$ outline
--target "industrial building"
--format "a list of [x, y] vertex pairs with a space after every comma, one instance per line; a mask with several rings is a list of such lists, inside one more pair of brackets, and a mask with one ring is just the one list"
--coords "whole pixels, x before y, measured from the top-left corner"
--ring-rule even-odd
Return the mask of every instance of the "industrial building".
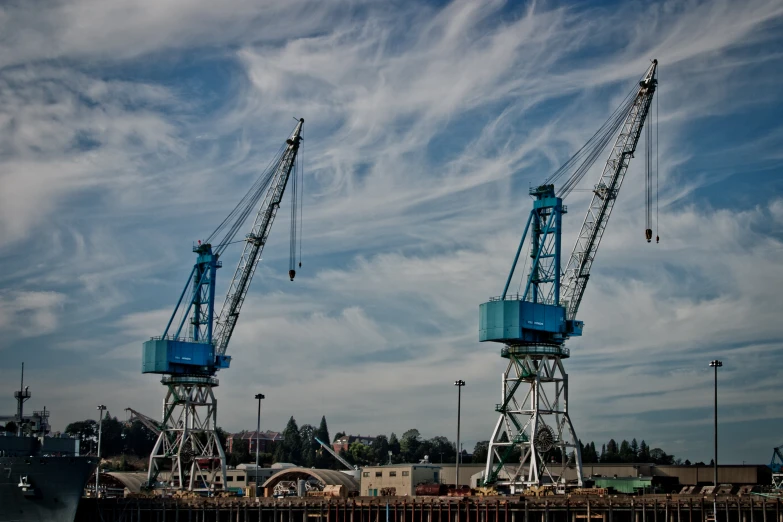
[[[701, 486], [714, 484], [714, 467], [707, 465], [664, 465], [633, 463], [595, 463], [593, 464], [583, 464], [583, 477], [593, 482], [596, 487], [615, 487], [616, 492], [624, 492], [629, 488], [631, 493], [638, 490], [647, 491], [655, 488], [666, 493], [670, 493], [679, 486]], [[768, 485], [772, 483], [772, 472], [768, 466], [760, 465], [718, 465], [718, 483], [740, 486]], [[472, 474], [468, 483], [473, 487], [477, 487], [485, 472], [483, 466], [478, 469], [475, 465], [469, 465]], [[578, 473], [573, 465], [565, 469], [564, 476], [567, 481], [575, 481]], [[443, 477], [454, 477], [453, 465], [444, 465]], [[516, 467], [512, 470], [501, 470], [500, 476], [516, 472]], [[460, 474], [464, 481], [463, 470], [461, 465]]]
[[414, 496], [416, 485], [424, 483], [441, 483], [441, 465], [419, 463], [420, 464], [402, 464], [378, 466], [367, 466], [362, 469], [360, 495], [365, 496]]

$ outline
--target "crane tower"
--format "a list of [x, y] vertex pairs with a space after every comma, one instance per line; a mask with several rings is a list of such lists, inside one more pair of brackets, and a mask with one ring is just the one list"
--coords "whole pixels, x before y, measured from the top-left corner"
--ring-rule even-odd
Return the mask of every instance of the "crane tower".
[[[658, 60], [654, 60], [639, 83], [605, 124], [577, 154], [540, 186], [529, 189], [534, 201], [502, 295], [480, 305], [479, 340], [502, 343], [501, 356], [508, 361], [502, 379], [500, 401], [494, 409], [500, 414], [491, 437], [483, 484], [508, 488], [513, 493], [524, 488], [565, 482], [565, 468], [576, 466], [578, 485], [582, 485], [581, 448], [568, 411], [568, 376], [563, 363], [571, 354], [565, 343], [568, 338], [582, 335], [583, 325], [576, 317], [598, 248], [649, 111], [657, 84], [656, 73]], [[562, 200], [583, 176], [614, 135], [616, 140], [597, 184], [574, 249], [563, 270], [561, 257], [561, 233], [563, 217], [568, 211]], [[529, 237], [530, 268], [521, 294], [509, 294], [508, 290], [524, 244]], [[557, 194], [553, 182], [570, 170], [574, 171]], [[649, 228], [646, 232], [648, 241], [652, 235]]]
[[[209, 491], [226, 485], [225, 454], [216, 432], [217, 406], [214, 390], [218, 385], [217, 371], [229, 368], [231, 358], [226, 352], [248, 290], [290, 177], [294, 201], [292, 215], [292, 243], [295, 243], [296, 193], [296, 160], [302, 138], [303, 119], [299, 119], [294, 131], [281, 148], [274, 160], [239, 203], [203, 244], [200, 240], [192, 249], [197, 258], [171, 317], [162, 335], [143, 343], [142, 372], [160, 374], [167, 391], [163, 404], [163, 414], [158, 437], [150, 457], [147, 486], [156, 487], [161, 470], [171, 472], [166, 487], [196, 491]], [[222, 266], [221, 255], [234, 238], [259, 201], [261, 202], [251, 229], [244, 239], [244, 248], [220, 312], [215, 316], [216, 271]], [[289, 275], [293, 281], [295, 249], [292, 245]]]

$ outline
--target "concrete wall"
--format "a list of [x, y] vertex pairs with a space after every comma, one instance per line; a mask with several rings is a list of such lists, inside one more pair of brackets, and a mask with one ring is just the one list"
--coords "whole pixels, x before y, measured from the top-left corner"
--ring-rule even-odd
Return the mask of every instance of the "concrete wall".
[[374, 494], [381, 495], [381, 490], [385, 488], [395, 488], [395, 496], [413, 496], [415, 492], [415, 486], [421, 483], [436, 482], [440, 480], [441, 466], [421, 464], [400, 464], [402, 465], [379, 466], [369, 466], [362, 469], [360, 496], [373, 496]]
[[[633, 463], [635, 464], [583, 464], [583, 470], [584, 476], [624, 477], [651, 476], [676, 477], [681, 485], [711, 484], [713, 480], [713, 468], [709, 466], [670, 466]], [[771, 475], [766, 466], [752, 465], [743, 466], [739, 465], [731, 465], [727, 466], [719, 466], [719, 483], [742, 485], [747, 484], [751, 485], [771, 483]], [[569, 468], [566, 473], [567, 480], [576, 480], [576, 468]]]
[[460, 477], [458, 483], [456, 479], [456, 464], [452, 463], [447, 464], [439, 464], [442, 468], [440, 482], [444, 484], [451, 484], [470, 485], [472, 476], [485, 469], [485, 464], [465, 463], [460, 464]]

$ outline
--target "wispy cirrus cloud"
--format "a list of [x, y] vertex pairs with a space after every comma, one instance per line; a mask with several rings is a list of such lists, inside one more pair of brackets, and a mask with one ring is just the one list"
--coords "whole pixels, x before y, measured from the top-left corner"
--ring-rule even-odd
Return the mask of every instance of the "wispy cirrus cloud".
[[[774, 431], [782, 403], [771, 393], [781, 346], [774, 315], [781, 303], [770, 282], [779, 280], [780, 240], [770, 223], [780, 223], [780, 188], [762, 174], [775, 165], [774, 150], [781, 125], [764, 114], [780, 109], [779, 2], [667, 2], [600, 6], [455, 1], [442, 5], [365, 2], [264, 4], [237, 0], [217, 6], [201, 2], [119, 6], [89, 1], [63, 3], [42, 14], [20, 3], [3, 7], [0, 21], [16, 43], [0, 48], [0, 250], [7, 267], [0, 280], [9, 304], [0, 307], [0, 331], [12, 330], [20, 295], [50, 296], [28, 310], [47, 327], [26, 328], [27, 355], [63, 393], [50, 404], [66, 422], [79, 414], [78, 398], [98, 390], [118, 406], [156, 412], [162, 392], [137, 370], [141, 340], [158, 333], [184, 281], [191, 242], [209, 233], [249, 185], [293, 125], [291, 117], [305, 117], [305, 257], [295, 283], [288, 282], [283, 269], [284, 219], [273, 231], [232, 344], [233, 368], [221, 374], [221, 423], [230, 430], [246, 427], [247, 388], [265, 388], [265, 422], [278, 429], [292, 413], [303, 423], [326, 415], [333, 428], [364, 433], [418, 428], [427, 436], [452, 433], [452, 379], [457, 376], [470, 382], [463, 409], [469, 442], [489, 437], [502, 367], [495, 347], [476, 343], [477, 304], [501, 290], [528, 207], [527, 186], [540, 181], [593, 133], [654, 57], [661, 61], [660, 128], [661, 245], [642, 244], [640, 169], [634, 165], [616, 208], [582, 308], [586, 336], [571, 343], [571, 400], [577, 432], [586, 440], [637, 436], [691, 459], [707, 459], [698, 441], [709, 422], [708, 375], [703, 360], [723, 356], [730, 394], [724, 403], [738, 420], [727, 428], [734, 460], [760, 459], [771, 436], [747, 445], [733, 429], [744, 424]], [[568, 202], [566, 249], [571, 246], [587, 193], [576, 192]], [[224, 285], [233, 266], [229, 251], [220, 278]], [[758, 359], [763, 371], [739, 364], [738, 359]], [[753, 170], [756, 187], [736, 183]], [[736, 193], [730, 205], [721, 193], [729, 188]], [[765, 407], [746, 407], [761, 397]]]

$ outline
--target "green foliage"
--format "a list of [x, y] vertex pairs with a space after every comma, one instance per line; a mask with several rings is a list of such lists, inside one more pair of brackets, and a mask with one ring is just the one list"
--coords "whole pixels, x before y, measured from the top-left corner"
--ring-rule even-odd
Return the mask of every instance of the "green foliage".
[[97, 422], [91, 419], [89, 420], [79, 421], [71, 423], [66, 426], [65, 433], [70, 436], [80, 439], [80, 454], [89, 454], [97, 445], [97, 435], [98, 431]]
[[118, 421], [116, 417], [109, 417], [108, 413], [101, 423], [101, 457], [107, 457], [122, 454], [124, 449], [123, 431], [123, 424]]
[[325, 416], [322, 416], [319, 426], [315, 433], [316, 437], [325, 443], [329, 443], [330, 441], [328, 428], [327, 423]]
[[625, 439], [618, 445], [614, 439], [610, 439], [609, 442], [603, 445], [600, 456], [596, 452], [594, 442], [582, 446], [582, 460], [584, 464], [597, 462], [606, 463], [650, 463], [662, 465], [669, 465], [682, 461], [669, 454], [659, 448], [651, 449], [643, 439], [639, 444], [635, 438], [630, 443]]
[[358, 442], [354, 442], [350, 444], [347, 453], [350, 457], [349, 461], [356, 465], [363, 466], [377, 463], [375, 452], [372, 447]]
[[418, 451], [420, 444], [420, 432], [416, 429], [410, 429], [403, 433], [400, 443], [400, 450], [405, 462], [416, 462], [418, 459]]
[[124, 446], [123, 453], [131, 454], [140, 457], [147, 457], [151, 452], [158, 437], [148, 429], [140, 421], [135, 421], [129, 426], [123, 427], [123, 434]]
[[375, 455], [376, 461], [379, 464], [384, 464], [388, 463], [388, 453], [390, 450], [389, 441], [385, 435], [378, 435], [374, 440], [371, 445], [373, 451]]
[[236, 466], [243, 463], [248, 463], [252, 461], [254, 462], [254, 455], [251, 457], [249, 450], [249, 441], [241, 436], [243, 434], [239, 434], [239, 436], [234, 438], [232, 446], [232, 452], [227, 457], [227, 464], [231, 466]]
[[392, 432], [389, 437], [388, 443], [389, 449], [395, 456], [400, 454], [401, 446], [396, 434]]
[[315, 465], [316, 457], [316, 450], [321, 448], [319, 443], [315, 440], [316, 432], [315, 427], [309, 424], [303, 424], [299, 430], [299, 435], [301, 446], [301, 465], [305, 467], [312, 467]]
[[301, 463], [302, 451], [302, 441], [300, 435], [298, 426], [293, 416], [289, 420], [283, 434], [283, 442], [279, 444], [275, 451], [275, 460], [278, 462], [288, 462], [296, 464]]
[[[333, 442], [334, 442], [341, 438], [345, 436], [347, 434], [344, 432], [337, 432], [333, 440]], [[328, 441], [323, 441], [326, 442]]]
[[638, 455], [638, 461], [643, 463], [647, 463], [651, 462], [650, 451], [649, 447], [643, 439], [640, 444]]
[[472, 463], [485, 463], [488, 457], [488, 453], [489, 441], [478, 441], [475, 446], [473, 452]]

